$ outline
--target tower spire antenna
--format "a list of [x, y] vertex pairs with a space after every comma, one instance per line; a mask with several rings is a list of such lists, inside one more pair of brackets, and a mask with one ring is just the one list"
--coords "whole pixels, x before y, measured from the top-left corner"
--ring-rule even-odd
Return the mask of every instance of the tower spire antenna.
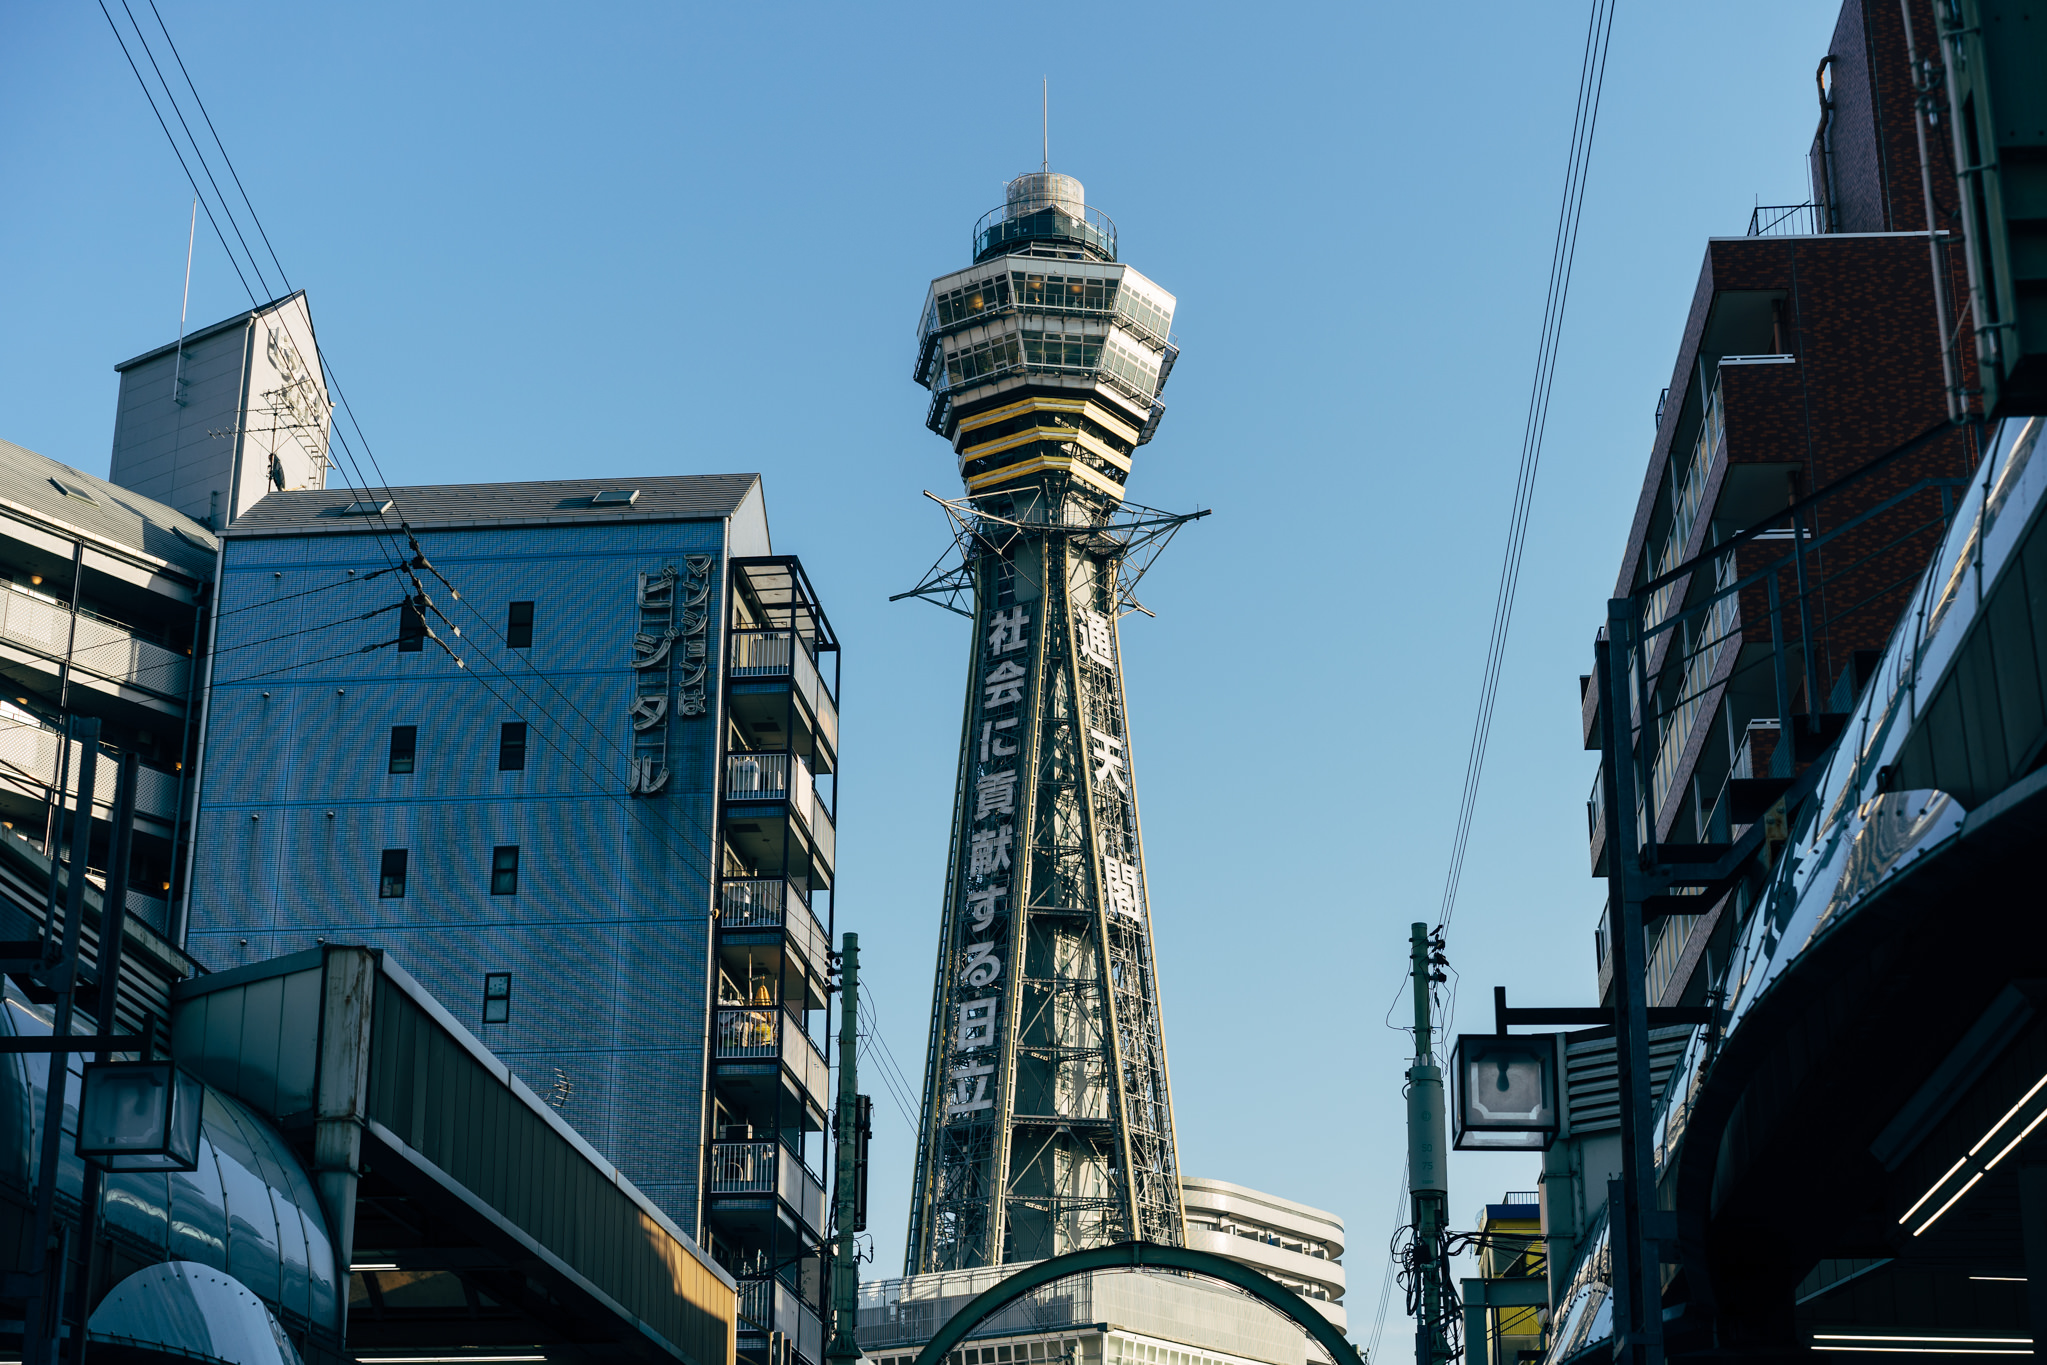
[[1043, 155], [1042, 170], [1049, 174], [1049, 75], [1043, 77], [1042, 106]]

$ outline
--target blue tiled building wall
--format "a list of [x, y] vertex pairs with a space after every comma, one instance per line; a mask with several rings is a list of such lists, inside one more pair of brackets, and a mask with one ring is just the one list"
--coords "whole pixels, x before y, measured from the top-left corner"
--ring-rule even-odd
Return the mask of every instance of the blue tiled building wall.
[[[696, 1232], [715, 829], [716, 700], [723, 617], [724, 521], [420, 532], [426, 554], [462, 595], [454, 605], [431, 577], [421, 577], [463, 634], [450, 640], [465, 668], [428, 641], [421, 652], [346, 652], [397, 635], [399, 612], [349, 619], [400, 601], [410, 589], [400, 573], [363, 581], [397, 557], [390, 540], [359, 534], [226, 540], [190, 912], [190, 952], [214, 971], [335, 940], [387, 949], [542, 1097], [557, 1094], [557, 1068], [568, 1080], [562, 1115], [686, 1230]], [[707, 634], [713, 715], [670, 719], [669, 785], [653, 799], [626, 795], [638, 572], [657, 572], [693, 553], [718, 556]], [[536, 603], [532, 648], [512, 651], [500, 638], [512, 600]], [[500, 722], [529, 724], [525, 770], [498, 771]], [[408, 882], [403, 899], [379, 898], [380, 853], [408, 849]], [[509, 1022], [483, 1023], [485, 974], [512, 973]], [[492, 848], [520, 847], [518, 893], [491, 895]], [[418, 726], [414, 773], [388, 774], [390, 730]]]

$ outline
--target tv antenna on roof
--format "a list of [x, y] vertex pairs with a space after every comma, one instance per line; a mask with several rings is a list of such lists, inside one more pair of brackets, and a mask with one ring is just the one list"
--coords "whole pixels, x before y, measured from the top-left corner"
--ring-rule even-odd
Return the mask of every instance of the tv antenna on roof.
[[1049, 79], [1046, 75], [1043, 79], [1042, 101], [1043, 135], [1043, 157], [1042, 170], [1049, 174]]

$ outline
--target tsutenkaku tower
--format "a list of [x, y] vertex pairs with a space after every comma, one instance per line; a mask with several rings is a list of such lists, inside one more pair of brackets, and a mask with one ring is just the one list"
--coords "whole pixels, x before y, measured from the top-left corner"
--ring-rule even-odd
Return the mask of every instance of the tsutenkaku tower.
[[1176, 1146], [1117, 628], [1137, 571], [1131, 556], [1182, 522], [1123, 501], [1134, 452], [1156, 431], [1163, 409], [1158, 397], [1177, 353], [1169, 338], [1175, 298], [1117, 259], [1114, 224], [1086, 204], [1079, 181], [1050, 171], [1020, 175], [975, 231], [975, 264], [931, 284], [920, 328], [916, 379], [933, 391], [927, 425], [953, 443], [967, 497], [947, 503], [960, 530], [961, 558], [917, 591], [971, 596], [974, 623], [905, 1274], [1027, 1261], [1133, 1238], [1178, 1246], [1184, 1240]]

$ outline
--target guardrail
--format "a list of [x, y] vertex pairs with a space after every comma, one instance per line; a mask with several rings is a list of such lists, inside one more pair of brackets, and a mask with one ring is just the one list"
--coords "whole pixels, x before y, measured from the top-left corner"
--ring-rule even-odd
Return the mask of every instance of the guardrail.
[[711, 1146], [709, 1192], [713, 1194], [776, 1194], [814, 1229], [822, 1229], [823, 1195], [821, 1183], [786, 1146], [774, 1141], [715, 1142]]
[[727, 755], [725, 798], [734, 801], [785, 801], [809, 831], [827, 866], [835, 866], [836, 829], [826, 805], [818, 798], [810, 768], [802, 756], [782, 751], [746, 751]]
[[828, 1092], [828, 1069], [818, 1045], [807, 1035], [800, 1022], [779, 1006], [762, 1006], [742, 1008], [721, 1008], [716, 1012], [714, 1058], [721, 1060], [737, 1060], [778, 1058], [798, 1077], [805, 1091], [822, 1103]]
[[1753, 209], [1747, 236], [1764, 236], [1819, 235], [1825, 231], [1822, 206], [1809, 202], [1801, 204], [1782, 206], [1758, 206]]
[[191, 658], [139, 638], [115, 626], [82, 613], [77, 616], [74, 637], [70, 611], [12, 590], [0, 592], [0, 636], [58, 662], [64, 658], [68, 645], [72, 668], [98, 677], [134, 686], [182, 703], [189, 698]]
[[729, 675], [735, 678], [789, 678], [797, 695], [805, 702], [829, 748], [836, 752], [838, 721], [835, 698], [829, 685], [807, 647], [800, 647], [793, 632], [770, 630], [736, 630], [731, 633]]
[[720, 929], [749, 929], [786, 928], [813, 964], [822, 968], [829, 950], [826, 930], [807, 905], [800, 890], [793, 883], [777, 878], [724, 879], [720, 887]]

